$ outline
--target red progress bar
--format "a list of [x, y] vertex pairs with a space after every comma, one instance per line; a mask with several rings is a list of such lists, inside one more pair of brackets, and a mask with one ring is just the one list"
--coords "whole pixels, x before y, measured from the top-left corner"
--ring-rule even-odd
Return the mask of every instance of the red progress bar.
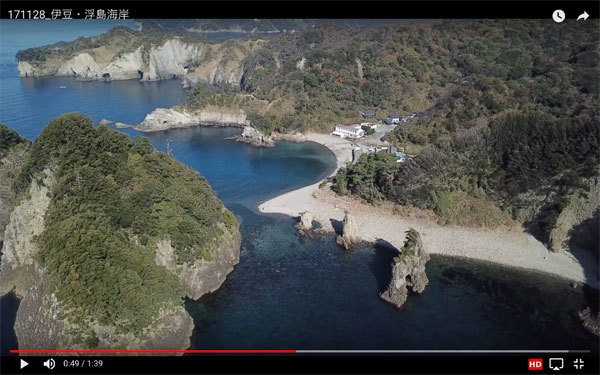
[[296, 353], [296, 350], [10, 350], [11, 353]]

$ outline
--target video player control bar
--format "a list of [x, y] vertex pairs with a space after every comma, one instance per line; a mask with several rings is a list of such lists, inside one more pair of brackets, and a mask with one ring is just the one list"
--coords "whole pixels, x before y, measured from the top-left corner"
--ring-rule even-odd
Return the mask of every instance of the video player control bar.
[[299, 351], [295, 353], [263, 354], [202, 354], [177, 356], [50, 356], [2, 357], [1, 374], [26, 374], [41, 373], [64, 374], [115, 374], [120, 373], [143, 374], [158, 374], [162, 373], [185, 374], [197, 373], [200, 367], [205, 374], [247, 373], [262, 374], [289, 373], [313, 373], [320, 368], [340, 374], [387, 374], [391, 373], [434, 374], [577, 374], [598, 374], [600, 369], [597, 355], [591, 354], [577, 353], [491, 354], [464, 353], [444, 354], [425, 353], [421, 354], [381, 353], [376, 354], [364, 353], [309, 353]]

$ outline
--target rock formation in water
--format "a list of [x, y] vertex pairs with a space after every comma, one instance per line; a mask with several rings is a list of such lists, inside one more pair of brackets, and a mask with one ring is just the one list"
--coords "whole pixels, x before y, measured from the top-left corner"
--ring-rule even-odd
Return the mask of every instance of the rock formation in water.
[[337, 236], [336, 240], [337, 244], [341, 246], [347, 250], [356, 245], [360, 244], [362, 241], [359, 235], [359, 231], [358, 227], [354, 218], [350, 213], [346, 211], [345, 216], [342, 223], [342, 234]]
[[259, 132], [256, 128], [249, 126], [245, 126], [241, 134], [232, 138], [236, 141], [246, 143], [256, 147], [274, 147], [275, 143], [271, 138], [264, 135]]
[[587, 306], [587, 308], [579, 312], [578, 315], [582, 322], [584, 327], [597, 336], [600, 336], [600, 311], [595, 314], [593, 313], [591, 308]]
[[[15, 329], [20, 349], [119, 349], [184, 349], [189, 347], [194, 323], [182, 304], [184, 297], [195, 299], [218, 288], [239, 261], [241, 239], [236, 219], [215, 196], [207, 182], [195, 172], [164, 154], [156, 152], [145, 138], [137, 137], [133, 141], [126, 135], [102, 127], [95, 129], [89, 119], [78, 114], [68, 114], [53, 120], [24, 154], [25, 165], [15, 173], [3, 174], [7, 168], [0, 168], [0, 182], [7, 183], [17, 196], [12, 201], [9, 219], [1, 222], [4, 239], [0, 269], [0, 293], [14, 290], [21, 299], [15, 322]], [[3, 166], [21, 149], [13, 146], [8, 154], [0, 159]], [[2, 193], [2, 209], [8, 206]]]
[[314, 218], [313, 214], [308, 211], [301, 213], [299, 222], [297, 223], [296, 223], [295, 227], [297, 230], [300, 236], [308, 237], [311, 233], [313, 230], [313, 224]]
[[391, 304], [397, 307], [401, 307], [406, 300], [410, 291], [417, 293], [422, 293], [429, 282], [426, 273], [425, 267], [429, 257], [423, 246], [419, 233], [415, 229], [410, 229], [407, 233], [407, 237], [405, 243], [398, 256], [395, 257], [392, 266], [392, 278], [386, 290], [380, 294], [380, 297]]

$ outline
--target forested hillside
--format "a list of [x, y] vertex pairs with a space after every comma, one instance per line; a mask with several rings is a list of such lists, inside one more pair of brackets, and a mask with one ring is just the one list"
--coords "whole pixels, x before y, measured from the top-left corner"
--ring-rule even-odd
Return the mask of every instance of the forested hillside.
[[[404, 127], [389, 138], [394, 142], [418, 150], [427, 143], [448, 140], [459, 130], [486, 125], [491, 118], [511, 109], [526, 110], [543, 110], [557, 117], [586, 116], [597, 120], [599, 112], [594, 104], [599, 95], [597, 22], [556, 24], [550, 20], [483, 20], [465, 23], [447, 22], [431, 25], [397, 25], [363, 29], [343, 29], [331, 24], [323, 24], [309, 31], [269, 39], [244, 59], [244, 73], [239, 87], [206, 87], [201, 84], [190, 94], [187, 109], [203, 108], [208, 105], [241, 107], [264, 118], [256, 124], [268, 133], [274, 130], [282, 132], [316, 130], [329, 131], [334, 124], [359, 120], [358, 109], [376, 109], [378, 118], [422, 110], [426, 115]], [[257, 106], [259, 101], [270, 105]]]
[[433, 34], [445, 28], [447, 34], [434, 45], [445, 45], [447, 67], [458, 74], [459, 80], [445, 85], [447, 90], [433, 99], [424, 116], [400, 126], [386, 138], [394, 144], [417, 156], [406, 163], [398, 164], [388, 155], [363, 156], [358, 165], [343, 169], [337, 175], [334, 188], [339, 194], [354, 194], [368, 200], [390, 200], [400, 204], [434, 210], [447, 223], [493, 227], [507, 223], [512, 219], [524, 224], [528, 230], [554, 249], [560, 249], [565, 243], [552, 243], [560, 216], [575, 200], [593, 205], [597, 198], [599, 143], [599, 52], [598, 33], [586, 26], [571, 24], [560, 27], [545, 21], [486, 21], [472, 24], [436, 26], [421, 38], [430, 41]]
[[[416, 157], [406, 164], [399, 164], [389, 155], [364, 156], [358, 165], [340, 170], [333, 187], [339, 194], [354, 194], [371, 201], [381, 199], [432, 210], [448, 223], [494, 227], [516, 220], [546, 243], [552, 242], [553, 234], [561, 214], [569, 204], [599, 194], [595, 191], [598, 163], [600, 58], [597, 22], [556, 24], [550, 20], [485, 20], [474, 22], [379, 27], [371, 29], [343, 31], [332, 25], [322, 25], [311, 31], [271, 39], [246, 60], [245, 71], [240, 88], [197, 86], [186, 106], [191, 109], [210, 105], [239, 106], [252, 112], [252, 99], [240, 99], [239, 91], [271, 104], [269, 110], [251, 115], [250, 119], [260, 130], [287, 132], [314, 129], [329, 131], [335, 124], [359, 120], [357, 109], [368, 108], [376, 110], [379, 118], [395, 113], [423, 111], [424, 115], [399, 127], [386, 138]], [[561, 248], [562, 244], [553, 243], [553, 249]]]

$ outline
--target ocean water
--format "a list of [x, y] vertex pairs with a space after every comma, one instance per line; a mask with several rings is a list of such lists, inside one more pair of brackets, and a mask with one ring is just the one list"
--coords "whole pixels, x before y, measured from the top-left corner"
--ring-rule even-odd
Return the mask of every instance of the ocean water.
[[[257, 203], [277, 194], [318, 181], [334, 168], [335, 158], [328, 150], [317, 144], [278, 142], [275, 148], [261, 149], [223, 139], [240, 131], [232, 128], [193, 128], [146, 134], [157, 148], [164, 151], [167, 139], [171, 140], [174, 156], [206, 177], [217, 194], [239, 219], [243, 238], [240, 262], [219, 290], [196, 301], [186, 301], [186, 307], [196, 322], [191, 348], [212, 349], [571, 349], [598, 349], [598, 341], [581, 326], [575, 313], [589, 303], [582, 288], [572, 289], [568, 281], [531, 272], [460, 259], [433, 257], [427, 268], [430, 284], [422, 295], [412, 295], [400, 310], [383, 303], [378, 295], [390, 279], [391, 251], [366, 245], [352, 251], [341, 251], [332, 235], [310, 240], [298, 238], [293, 227], [294, 220], [280, 215], [266, 215], [256, 212]], [[2, 31], [0, 91], [0, 121], [33, 140], [49, 120], [64, 112], [79, 111], [97, 121], [103, 118], [135, 124], [154, 108], [172, 106], [186, 96], [177, 80], [139, 84], [136, 80], [106, 83], [78, 82], [71, 78], [18, 78], [14, 58], [17, 49], [42, 44], [26, 32], [28, 25], [9, 25], [3, 20], [0, 26]], [[0, 299], [1, 353], [18, 347], [12, 328], [18, 301], [12, 294]], [[81, 25], [62, 24], [62, 28], [44, 34], [44, 43], [75, 37], [84, 32]], [[140, 133], [127, 128], [123, 131], [133, 136]], [[86, 30], [91, 35], [104, 29]]]

